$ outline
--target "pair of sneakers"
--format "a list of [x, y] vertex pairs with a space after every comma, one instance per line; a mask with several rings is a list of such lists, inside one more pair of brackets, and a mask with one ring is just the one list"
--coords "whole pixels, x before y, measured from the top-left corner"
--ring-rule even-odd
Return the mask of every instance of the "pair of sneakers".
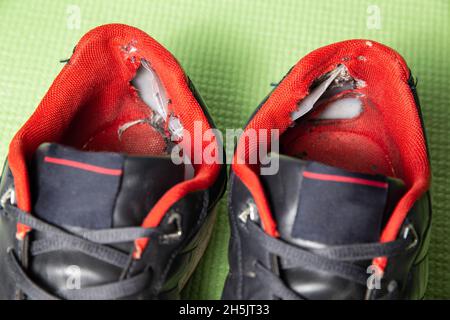
[[[0, 299], [176, 299], [194, 270], [207, 246], [215, 220], [215, 208], [225, 189], [227, 175], [221, 138], [199, 94], [174, 57], [151, 37], [133, 27], [115, 24], [98, 27], [86, 34], [34, 113], [12, 140], [0, 184]], [[392, 49], [372, 41], [352, 40], [329, 45], [312, 52], [298, 62], [268, 96], [253, 115], [238, 140], [230, 171], [229, 204], [231, 235], [229, 250], [230, 269], [223, 292], [223, 299], [402, 299], [423, 297], [427, 278], [427, 253], [431, 216], [429, 192], [430, 172], [425, 136], [414, 81], [403, 59]]]

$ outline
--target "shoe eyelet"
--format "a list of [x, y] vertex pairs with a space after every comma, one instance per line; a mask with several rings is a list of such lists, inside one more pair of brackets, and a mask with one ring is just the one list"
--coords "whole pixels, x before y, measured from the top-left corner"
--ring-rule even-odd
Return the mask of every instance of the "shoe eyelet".
[[13, 188], [11, 187], [9, 188], [8, 188], [6, 192], [1, 196], [0, 201], [0, 206], [4, 208], [8, 202], [12, 205], [15, 205], [15, 192]]
[[257, 210], [254, 204], [250, 203], [249, 202], [247, 206], [238, 216], [239, 220], [245, 225], [247, 222], [250, 217], [251, 222], [252, 221], [256, 221], [257, 219]]
[[414, 227], [411, 223], [410, 223], [405, 226], [403, 234], [403, 239], [407, 240], [410, 235], [413, 237], [413, 240], [410, 245], [407, 246], [406, 250], [410, 250], [417, 246], [419, 239], [418, 235]]
[[176, 229], [176, 231], [172, 233], [166, 234], [161, 235], [160, 240], [163, 243], [167, 244], [180, 239], [183, 233], [182, 230], [181, 219], [182, 219], [180, 214], [176, 212], [171, 212], [168, 218], [167, 224], [173, 224], [174, 222]]

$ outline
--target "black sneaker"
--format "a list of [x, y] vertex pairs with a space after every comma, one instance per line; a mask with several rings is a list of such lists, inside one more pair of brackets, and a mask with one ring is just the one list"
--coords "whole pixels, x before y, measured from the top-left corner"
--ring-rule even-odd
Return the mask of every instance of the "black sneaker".
[[[177, 299], [207, 246], [215, 218], [213, 210], [224, 189], [226, 173], [221, 161], [190, 165], [186, 159], [192, 158], [194, 149], [178, 148], [186, 142], [186, 135], [193, 132], [195, 122], [206, 130], [214, 127], [200, 98], [174, 57], [158, 43], [140, 30], [124, 25], [107, 25], [95, 29], [86, 34], [34, 113], [13, 139], [0, 183], [0, 299]], [[219, 155], [220, 139], [214, 136], [209, 145]], [[200, 144], [200, 152], [207, 144]]]
[[351, 40], [326, 46], [311, 53], [297, 63], [252, 116], [237, 147], [231, 172], [229, 204], [232, 235], [229, 248], [230, 270], [223, 293], [223, 299], [422, 299], [425, 293], [428, 268], [427, 255], [431, 217], [429, 188], [430, 170], [425, 137], [414, 81], [403, 59], [394, 50], [373, 41]]

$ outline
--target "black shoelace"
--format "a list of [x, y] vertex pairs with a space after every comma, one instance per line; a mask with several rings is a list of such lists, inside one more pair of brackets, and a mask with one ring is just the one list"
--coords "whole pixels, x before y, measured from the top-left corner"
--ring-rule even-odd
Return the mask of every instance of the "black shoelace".
[[[47, 223], [25, 212], [7, 202], [2, 209], [0, 206], [0, 214], [10, 219], [28, 226], [32, 229], [41, 232], [46, 236], [42, 239], [31, 241], [30, 245], [29, 254], [33, 256], [49, 252], [65, 249], [78, 251], [126, 271], [132, 259], [131, 255], [108, 245], [131, 242], [139, 238], [146, 238], [160, 232], [155, 229], [147, 229], [139, 227], [132, 227], [96, 230], [67, 230]], [[77, 289], [62, 289], [54, 293], [50, 293], [38, 285], [27, 273], [18, 258], [14, 248], [7, 248], [7, 264], [9, 273], [16, 285], [29, 299], [50, 300], [66, 299], [85, 300], [93, 299], [97, 300], [126, 298], [140, 292], [149, 285], [150, 277], [148, 271], [128, 278], [120, 279], [116, 282], [95, 286]]]
[[[301, 267], [311, 271], [320, 270], [360, 284], [366, 286], [368, 277], [367, 269], [360, 266], [352, 262], [371, 260], [377, 257], [390, 257], [402, 254], [416, 245], [417, 239], [412, 232], [408, 232], [406, 237], [391, 242], [333, 246], [319, 249], [314, 249], [314, 252], [306, 250], [268, 235], [255, 223], [250, 220], [248, 220], [246, 225], [250, 234], [254, 237], [254, 241], [260, 245], [262, 249], [278, 257], [280, 264], [280, 269], [285, 270]], [[294, 300], [301, 300], [305, 299], [285, 284], [280, 275], [271, 270], [258, 261], [254, 261], [256, 277], [260, 277], [260, 280], [267, 283], [274, 297], [281, 299]], [[395, 296], [395, 292], [390, 292], [389, 295]]]

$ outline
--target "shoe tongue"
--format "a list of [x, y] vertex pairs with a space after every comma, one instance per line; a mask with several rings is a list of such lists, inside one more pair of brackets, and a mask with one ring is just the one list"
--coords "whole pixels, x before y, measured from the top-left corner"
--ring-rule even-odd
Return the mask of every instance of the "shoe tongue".
[[376, 242], [380, 236], [382, 228], [396, 204], [404, 192], [403, 183], [399, 180], [379, 175], [373, 175], [357, 173], [315, 162], [308, 162], [284, 156], [279, 156], [279, 171], [274, 175], [262, 176], [262, 181], [268, 195], [272, 209], [281, 237], [288, 241], [304, 246], [321, 244], [330, 245], [337, 245]]
[[103, 229], [117, 227], [139, 225], [159, 198], [171, 187], [184, 179], [184, 167], [176, 165], [167, 157], [130, 157], [116, 153], [82, 151], [56, 144], [43, 144], [37, 149], [32, 169], [33, 185], [34, 213], [45, 221], [62, 226], [80, 227], [90, 229]]

